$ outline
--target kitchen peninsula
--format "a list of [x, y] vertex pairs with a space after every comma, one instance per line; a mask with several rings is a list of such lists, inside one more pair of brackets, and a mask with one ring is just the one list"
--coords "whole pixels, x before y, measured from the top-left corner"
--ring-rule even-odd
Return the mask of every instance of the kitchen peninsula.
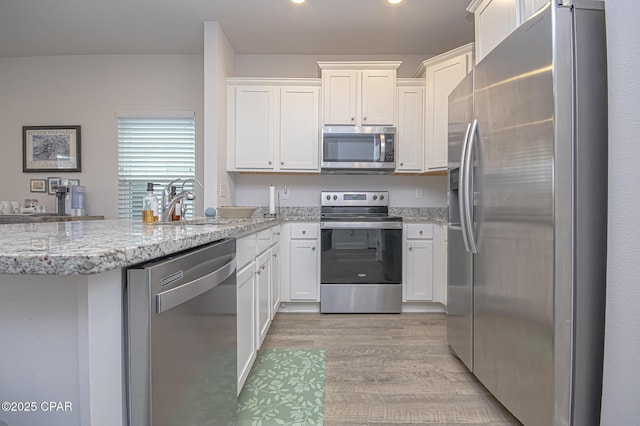
[[0, 237], [0, 338], [2, 342], [0, 385], [0, 400], [10, 402], [0, 413], [0, 421], [13, 426], [40, 424], [57, 425], [126, 425], [123, 331], [123, 273], [128, 266], [158, 258], [215, 241], [268, 227], [276, 223], [276, 219], [257, 218], [239, 221], [212, 219], [188, 221], [180, 224], [159, 224], [145, 225], [134, 221], [116, 220], [10, 224], [3, 225]]

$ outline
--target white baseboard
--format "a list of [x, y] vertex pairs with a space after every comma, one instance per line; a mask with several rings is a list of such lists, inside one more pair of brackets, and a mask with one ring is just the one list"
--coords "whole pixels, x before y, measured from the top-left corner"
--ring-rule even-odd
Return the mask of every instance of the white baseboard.
[[320, 306], [319, 302], [281, 302], [278, 312], [291, 313], [320, 313]]
[[[402, 313], [446, 313], [446, 308], [443, 304], [435, 302], [402, 302]], [[278, 312], [289, 313], [320, 313], [320, 306], [319, 302], [281, 302]]]
[[434, 302], [403, 302], [402, 307], [402, 313], [446, 313], [446, 307], [442, 303]]

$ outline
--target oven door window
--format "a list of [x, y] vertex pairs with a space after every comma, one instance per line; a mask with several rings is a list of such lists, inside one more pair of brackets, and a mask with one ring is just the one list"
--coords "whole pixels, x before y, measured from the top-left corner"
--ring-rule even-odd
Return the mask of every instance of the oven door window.
[[370, 229], [322, 229], [321, 234], [321, 283], [349, 284], [388, 283], [402, 283], [402, 229]]
[[376, 162], [380, 161], [380, 137], [376, 134], [365, 134], [331, 135], [325, 135], [323, 146], [323, 162]]

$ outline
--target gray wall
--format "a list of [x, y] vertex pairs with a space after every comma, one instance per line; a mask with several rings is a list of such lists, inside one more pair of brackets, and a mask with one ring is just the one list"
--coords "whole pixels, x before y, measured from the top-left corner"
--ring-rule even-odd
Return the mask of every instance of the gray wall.
[[640, 420], [640, 368], [638, 364], [640, 355], [640, 228], [637, 224], [640, 205], [640, 169], [637, 164], [640, 159], [640, 101], [640, 80], [637, 73], [640, 68], [640, 55], [637, 43], [640, 38], [640, 10], [636, 1], [628, 0], [607, 1], [608, 61], [609, 85], [609, 183], [608, 264], [605, 359], [602, 424], [610, 426], [639, 424]]
[[[196, 156], [198, 176], [202, 180], [202, 123], [204, 99], [203, 80], [203, 55], [79, 55], [75, 56], [0, 58], [0, 141], [3, 150], [0, 159], [0, 200], [23, 200], [27, 198], [36, 198], [46, 203], [49, 211], [54, 211], [55, 196], [29, 192], [29, 179], [59, 176], [80, 179], [80, 183], [87, 186], [87, 209], [89, 214], [103, 215], [108, 218], [117, 218], [117, 111], [194, 111], [196, 119]], [[81, 125], [82, 173], [22, 173], [22, 126], [29, 125]]]

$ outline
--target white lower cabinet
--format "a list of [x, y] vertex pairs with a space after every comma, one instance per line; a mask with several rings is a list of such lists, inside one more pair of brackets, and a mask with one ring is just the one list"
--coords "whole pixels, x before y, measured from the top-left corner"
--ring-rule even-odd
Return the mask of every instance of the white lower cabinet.
[[257, 331], [256, 336], [256, 348], [260, 347], [268, 331], [271, 321], [270, 283], [271, 275], [271, 252], [267, 251], [258, 256], [256, 263], [256, 327]]
[[271, 304], [271, 319], [273, 320], [277, 311], [278, 311], [281, 299], [281, 289], [280, 266], [280, 248], [279, 244], [272, 247], [270, 252], [271, 256], [271, 292], [270, 296]]
[[255, 319], [254, 315], [255, 311], [254, 307], [255, 301], [255, 262], [252, 262], [237, 273], [237, 393], [239, 394], [248, 376], [250, 370], [256, 358]]
[[410, 223], [405, 225], [405, 241], [404, 245], [405, 273], [405, 282], [404, 301], [433, 301], [434, 269], [434, 253], [433, 224]]
[[255, 360], [259, 349], [267, 333], [280, 302], [280, 270], [279, 247], [280, 225], [279, 225], [238, 238], [236, 244], [237, 272], [236, 276], [237, 286], [237, 391], [239, 395]]
[[291, 238], [290, 247], [290, 301], [319, 301], [319, 276], [320, 254], [318, 241], [319, 233], [319, 223], [295, 223], [291, 224], [290, 234]]

